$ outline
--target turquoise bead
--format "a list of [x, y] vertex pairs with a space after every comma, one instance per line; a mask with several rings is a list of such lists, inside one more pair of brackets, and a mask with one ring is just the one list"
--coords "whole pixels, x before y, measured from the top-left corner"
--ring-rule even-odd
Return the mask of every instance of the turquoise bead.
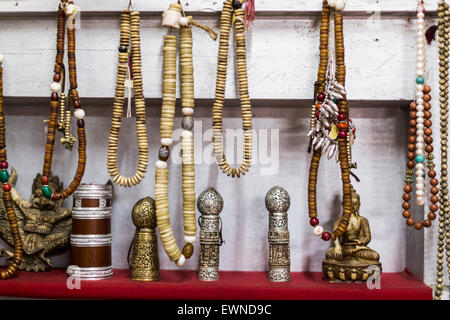
[[8, 182], [9, 178], [9, 174], [7, 170], [1, 170], [0, 173], [0, 180], [3, 184], [4, 183]]
[[42, 190], [43, 194], [46, 198], [51, 198], [52, 194], [52, 192], [49, 186], [42, 186]]
[[337, 105], [339, 103], [339, 99], [335, 98], [333, 100]]
[[419, 84], [424, 84], [424, 78], [420, 76], [416, 78], [416, 83]]
[[425, 160], [424, 156], [423, 155], [419, 155], [415, 157], [416, 161], [416, 162], [421, 163]]

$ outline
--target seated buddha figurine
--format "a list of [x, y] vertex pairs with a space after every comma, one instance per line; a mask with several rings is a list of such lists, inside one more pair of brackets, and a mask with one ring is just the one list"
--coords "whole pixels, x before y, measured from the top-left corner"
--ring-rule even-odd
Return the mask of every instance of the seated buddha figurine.
[[[327, 278], [332, 281], [364, 281], [375, 271], [381, 272], [381, 264], [379, 261], [380, 257], [378, 253], [367, 246], [371, 239], [371, 233], [369, 223], [367, 219], [359, 215], [360, 205], [360, 197], [352, 187], [352, 202], [353, 208], [347, 228], [345, 232], [341, 238], [334, 241], [334, 247], [329, 248], [326, 253], [326, 260], [323, 261], [323, 271]], [[335, 221], [333, 231], [337, 228], [342, 218], [342, 216]]]

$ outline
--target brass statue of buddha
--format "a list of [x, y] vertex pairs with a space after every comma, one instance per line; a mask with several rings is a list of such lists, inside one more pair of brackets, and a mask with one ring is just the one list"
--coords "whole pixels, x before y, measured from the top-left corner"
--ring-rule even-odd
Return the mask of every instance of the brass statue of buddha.
[[[334, 241], [334, 247], [329, 248], [326, 253], [326, 258], [323, 262], [323, 271], [328, 280], [333, 281], [342, 281], [351, 282], [366, 281], [368, 277], [376, 272], [381, 273], [380, 255], [374, 250], [367, 246], [371, 240], [371, 233], [368, 219], [359, 215], [360, 207], [360, 197], [356, 191], [352, 187], [352, 198], [353, 210], [346, 230], [342, 237]], [[334, 223], [333, 230], [337, 228], [341, 219], [339, 217]]]

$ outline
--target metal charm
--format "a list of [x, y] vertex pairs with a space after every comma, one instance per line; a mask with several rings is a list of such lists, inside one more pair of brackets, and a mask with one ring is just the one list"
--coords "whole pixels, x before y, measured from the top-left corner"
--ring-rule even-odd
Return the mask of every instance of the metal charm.
[[223, 208], [223, 200], [220, 194], [213, 188], [209, 188], [200, 194], [197, 201], [197, 206], [202, 216], [199, 217], [200, 233], [200, 247], [199, 262], [198, 279], [202, 281], [215, 281], [219, 280], [219, 248], [222, 242], [220, 222], [221, 222], [219, 215]]
[[149, 196], [138, 201], [134, 206], [131, 214], [133, 223], [136, 227], [136, 232], [133, 244], [133, 252], [131, 266], [131, 279], [137, 281], [160, 281], [160, 268], [159, 261], [157, 237], [155, 229], [157, 224], [155, 201]]
[[290, 239], [288, 227], [288, 217], [287, 212], [290, 206], [290, 197], [286, 190], [277, 186], [270, 189], [265, 198], [265, 203], [266, 207], [269, 212], [269, 229], [268, 233], [269, 245], [269, 280], [273, 282], [285, 282], [290, 281]]

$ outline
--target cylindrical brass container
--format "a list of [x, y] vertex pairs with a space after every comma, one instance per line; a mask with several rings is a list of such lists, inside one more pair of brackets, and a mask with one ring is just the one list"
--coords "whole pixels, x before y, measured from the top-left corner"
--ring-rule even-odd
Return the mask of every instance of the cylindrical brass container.
[[113, 190], [111, 184], [81, 184], [73, 194], [71, 249], [71, 264], [66, 271], [68, 275], [78, 277], [83, 280], [100, 280], [109, 278], [113, 275], [111, 259], [111, 251], [112, 239], [111, 230], [112, 200]]
[[288, 217], [287, 212], [290, 206], [290, 197], [286, 190], [281, 187], [272, 187], [266, 195], [265, 200], [266, 207], [269, 212], [269, 229], [268, 233], [269, 247], [269, 280], [273, 282], [285, 282], [290, 281], [290, 237], [288, 227]]
[[133, 252], [131, 266], [131, 279], [137, 281], [156, 281], [160, 280], [160, 271], [158, 249], [157, 237], [155, 229], [157, 224], [155, 201], [149, 196], [138, 201], [134, 206], [132, 210], [132, 220], [136, 228], [136, 232], [133, 244]]
[[221, 223], [219, 215], [223, 208], [223, 200], [220, 194], [213, 188], [209, 188], [198, 196], [197, 206], [201, 214], [202, 214], [199, 219], [200, 231], [200, 247], [199, 262], [198, 279], [202, 281], [215, 281], [219, 280], [219, 249], [222, 242], [220, 222]]

